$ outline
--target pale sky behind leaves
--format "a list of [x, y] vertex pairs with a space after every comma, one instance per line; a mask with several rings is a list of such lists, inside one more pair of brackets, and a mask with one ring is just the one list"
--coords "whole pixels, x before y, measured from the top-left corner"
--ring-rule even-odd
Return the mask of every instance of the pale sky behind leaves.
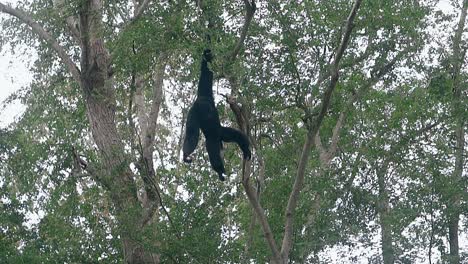
[[[2, 102], [9, 97], [8, 96], [24, 87], [28, 86], [32, 80], [32, 75], [29, 70], [29, 65], [34, 61], [35, 57], [33, 53], [23, 54], [12, 54], [11, 49], [6, 45], [0, 52], [0, 128], [3, 128], [12, 122], [18, 119], [26, 108], [18, 101], [16, 101], [12, 104], [6, 105]], [[453, 9], [450, 5], [449, 0], [440, 0], [438, 7], [445, 12], [452, 11]], [[16, 6], [17, 0], [0, 0], [3, 3], [9, 3], [13, 6]], [[6, 15], [0, 13], [0, 17]]]
[[[32, 80], [32, 74], [29, 70], [30, 66], [34, 61], [36, 57], [33, 50], [23, 54], [24, 49], [15, 49], [16, 54], [13, 54], [9, 46], [4, 46], [0, 51], [0, 128], [5, 128], [11, 123], [18, 119], [25, 110], [25, 106], [21, 104], [18, 100], [10, 104], [5, 104], [4, 101], [6, 99], [12, 94], [29, 85]], [[348, 254], [349, 250], [343, 247], [331, 247], [333, 248], [328, 248], [322, 253], [336, 259], [340, 259], [340, 254]], [[449, 0], [440, 0], [438, 6], [443, 12], [453, 12], [453, 7], [451, 7]], [[462, 251], [467, 249], [468, 245], [468, 239], [465, 233], [460, 236], [461, 247]], [[39, 215], [29, 215], [30, 223], [35, 223], [42, 217]], [[3, 3], [8, 3], [15, 7], [18, 1], [12, 0], [0, 0]], [[357, 254], [361, 254], [367, 250], [364, 248], [358, 248], [354, 250]], [[4, 17], [6, 15], [0, 13], [0, 17]], [[367, 249], [368, 252], [373, 250]], [[375, 241], [377, 245], [379, 241]], [[343, 253], [339, 251], [344, 250]]]

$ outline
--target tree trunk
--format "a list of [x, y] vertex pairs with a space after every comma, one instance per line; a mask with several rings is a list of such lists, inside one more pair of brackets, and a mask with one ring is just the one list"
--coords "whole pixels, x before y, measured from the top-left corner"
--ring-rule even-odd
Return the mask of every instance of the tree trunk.
[[379, 190], [378, 196], [377, 207], [377, 211], [379, 215], [380, 219], [381, 235], [381, 242], [383, 261], [384, 264], [393, 264], [395, 261], [395, 255], [392, 243], [393, 243], [391, 211], [389, 203], [388, 190], [387, 192], [385, 181], [385, 174], [387, 170], [388, 164], [385, 164], [382, 168], [377, 171], [378, 190]]
[[[85, 102], [92, 135], [99, 151], [101, 164], [98, 172], [93, 175], [103, 186], [107, 190], [115, 208], [115, 212], [119, 225], [120, 237], [122, 241], [125, 263], [159, 263], [159, 255], [146, 251], [139, 241], [139, 233], [143, 225], [141, 220], [145, 214], [137, 198], [134, 176], [129, 167], [129, 163], [125, 155], [123, 143], [118, 134], [115, 119], [115, 99], [110, 68], [111, 59], [102, 39], [103, 26], [101, 4], [101, 0], [86, 0], [79, 3], [79, 30], [73, 30], [72, 35], [76, 37], [80, 44], [81, 54], [80, 68], [78, 68], [66, 51], [49, 32], [48, 32], [27, 13], [4, 4], [0, 3], [0, 11], [16, 17], [29, 27], [55, 51], [67, 68], [76, 82], [80, 85]], [[141, 5], [132, 21], [139, 17], [149, 1], [145, 0]]]
[[144, 224], [141, 219], [146, 215], [138, 200], [134, 176], [130, 169], [125, 153], [123, 143], [117, 131], [115, 120], [115, 97], [110, 68], [110, 57], [100, 33], [103, 31], [101, 11], [101, 2], [97, 0], [83, 1], [80, 14], [81, 56], [81, 86], [85, 99], [88, 117], [93, 138], [99, 150], [103, 167], [102, 174], [96, 176], [101, 183], [107, 188], [116, 210], [116, 217], [119, 223], [120, 235], [122, 240], [125, 263], [159, 263], [158, 256], [146, 251], [138, 241], [140, 231]]
[[449, 240], [450, 248], [449, 263], [454, 264], [459, 264], [460, 262], [459, 251], [458, 232], [459, 218], [459, 214], [455, 214], [450, 217], [449, 222]]
[[452, 67], [453, 91], [453, 114], [455, 118], [455, 135], [456, 139], [455, 154], [455, 165], [451, 181], [453, 190], [447, 206], [448, 213], [449, 237], [450, 251], [449, 262], [452, 264], [459, 264], [460, 261], [458, 235], [460, 212], [461, 194], [466, 191], [462, 186], [464, 158], [464, 153], [465, 141], [464, 137], [465, 133], [464, 129], [465, 125], [466, 111], [462, 103], [462, 87], [460, 78], [460, 74], [464, 61], [466, 52], [461, 52], [461, 42], [466, 20], [468, 7], [468, 0], [464, 0], [463, 3], [460, 17], [453, 41]]

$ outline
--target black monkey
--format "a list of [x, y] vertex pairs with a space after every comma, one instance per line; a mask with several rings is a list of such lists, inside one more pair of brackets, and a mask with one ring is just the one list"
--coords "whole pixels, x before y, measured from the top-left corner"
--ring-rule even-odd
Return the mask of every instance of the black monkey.
[[213, 86], [213, 72], [208, 68], [208, 63], [212, 61], [213, 57], [210, 50], [206, 49], [203, 53], [201, 68], [201, 72], [198, 87], [197, 98], [190, 109], [188, 113], [186, 125], [186, 133], [183, 148], [183, 161], [189, 163], [193, 161], [190, 155], [196, 148], [199, 138], [199, 130], [201, 129], [206, 139], [206, 147], [212, 168], [217, 172], [220, 180], [225, 181], [223, 174], [225, 174], [224, 162], [221, 156], [221, 151], [223, 147], [222, 142], [236, 142], [242, 150], [244, 159], [249, 160], [251, 157], [251, 152], [249, 148], [249, 141], [246, 135], [240, 131], [236, 129], [221, 126], [218, 113], [214, 101], [212, 86]]

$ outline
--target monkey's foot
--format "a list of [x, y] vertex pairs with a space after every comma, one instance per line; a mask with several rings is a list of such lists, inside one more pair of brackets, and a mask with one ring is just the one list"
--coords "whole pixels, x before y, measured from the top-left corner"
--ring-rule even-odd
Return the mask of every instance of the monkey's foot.
[[187, 163], [191, 163], [193, 160], [191, 156], [189, 154], [188, 156], [184, 156], [183, 159], [184, 162]]
[[218, 174], [220, 181], [225, 181], [225, 178], [221, 172], [220, 174]]
[[247, 161], [251, 159], [251, 156], [252, 154], [250, 150], [248, 152], [244, 152], [243, 155], [244, 160], [248, 160]]

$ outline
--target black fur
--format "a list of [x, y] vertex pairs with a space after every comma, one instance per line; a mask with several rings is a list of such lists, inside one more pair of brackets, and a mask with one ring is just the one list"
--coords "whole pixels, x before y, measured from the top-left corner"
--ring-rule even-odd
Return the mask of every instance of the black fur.
[[212, 86], [213, 86], [213, 73], [208, 67], [208, 63], [214, 58], [208, 49], [203, 52], [201, 71], [198, 87], [197, 98], [189, 111], [186, 124], [186, 133], [183, 148], [183, 161], [189, 163], [193, 161], [190, 155], [195, 149], [199, 140], [200, 128], [206, 139], [206, 147], [212, 168], [217, 172], [220, 180], [225, 181], [223, 174], [225, 174], [224, 162], [221, 156], [222, 142], [236, 142], [243, 152], [244, 159], [249, 160], [251, 157], [251, 152], [249, 148], [249, 141], [246, 135], [240, 131], [232, 128], [221, 126], [218, 113], [214, 101]]

